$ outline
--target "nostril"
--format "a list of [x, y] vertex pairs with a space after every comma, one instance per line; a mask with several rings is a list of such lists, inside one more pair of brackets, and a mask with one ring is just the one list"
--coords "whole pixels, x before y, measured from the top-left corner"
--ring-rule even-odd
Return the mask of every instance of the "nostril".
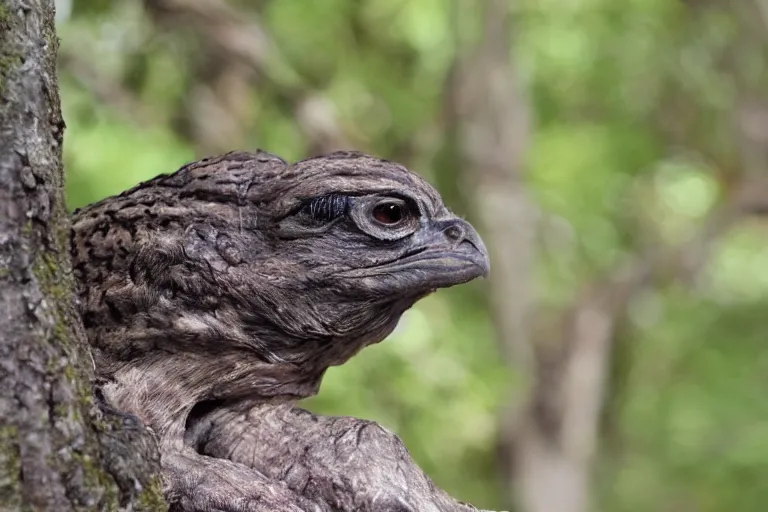
[[457, 225], [453, 225], [448, 227], [444, 230], [445, 235], [452, 240], [455, 241], [463, 240], [465, 237], [465, 233], [464, 229]]

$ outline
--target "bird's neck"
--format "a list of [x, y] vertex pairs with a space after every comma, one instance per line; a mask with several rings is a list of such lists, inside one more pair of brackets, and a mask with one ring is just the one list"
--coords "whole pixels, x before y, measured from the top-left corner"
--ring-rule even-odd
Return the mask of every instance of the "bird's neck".
[[202, 403], [226, 402], [244, 400], [255, 403], [293, 402], [317, 394], [325, 368], [310, 368], [292, 363], [268, 363], [240, 352], [232, 351], [213, 356], [209, 354], [189, 353], [166, 354], [153, 358], [149, 357], [133, 361], [116, 369], [112, 375], [111, 383], [103, 388], [104, 396], [118, 410], [135, 415], [156, 432], [163, 443], [182, 443], [186, 421], [194, 407]]
[[[223, 402], [246, 401], [254, 403], [294, 402], [317, 394], [323, 376], [328, 367], [344, 363], [366, 345], [380, 340], [389, 333], [394, 323], [376, 326], [359, 337], [323, 336], [295, 338], [285, 333], [260, 332], [227, 340], [222, 339], [218, 331], [198, 322], [175, 322], [172, 335], [167, 332], [148, 337], [145, 329], [139, 327], [121, 332], [122, 343], [96, 343], [104, 350], [97, 350], [97, 367], [100, 374], [113, 382], [103, 388], [104, 396], [117, 410], [135, 415], [158, 434], [162, 442], [182, 443], [187, 420], [196, 406]], [[125, 361], [123, 351], [111, 351], [111, 347], [121, 347], [127, 344], [134, 348], [131, 361]]]

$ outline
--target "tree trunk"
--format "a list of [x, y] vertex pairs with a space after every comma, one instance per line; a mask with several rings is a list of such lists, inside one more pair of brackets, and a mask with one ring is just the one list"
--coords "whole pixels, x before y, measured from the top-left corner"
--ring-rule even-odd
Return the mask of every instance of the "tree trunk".
[[92, 366], [81, 322], [75, 309], [69, 249], [70, 224], [64, 200], [64, 177], [61, 160], [64, 123], [61, 116], [55, 66], [58, 43], [54, 26], [53, 0], [0, 0], [0, 333], [0, 509], [52, 511], [85, 510], [163, 510], [165, 506], [159, 484], [157, 451], [151, 439], [138, 427], [129, 428], [126, 419], [101, 415], [94, 405], [91, 389]]
[[457, 111], [452, 116], [457, 124], [466, 197], [466, 202], [472, 205], [493, 260], [493, 276], [490, 283], [490, 305], [501, 351], [511, 369], [521, 377], [522, 387], [508, 402], [502, 421], [499, 457], [504, 468], [503, 479], [509, 500], [513, 501], [514, 494], [522, 495], [520, 502], [524, 512], [554, 511], [561, 512], [567, 509], [544, 509], [531, 506], [528, 496], [537, 492], [521, 472], [518, 444], [521, 423], [525, 421], [525, 409], [536, 385], [536, 359], [530, 332], [529, 318], [534, 306], [532, 288], [533, 262], [538, 208], [527, 192], [525, 180], [525, 159], [531, 134], [530, 107], [511, 54], [513, 28], [509, 1], [493, 0], [485, 4], [483, 36], [475, 48], [462, 59], [456, 74], [452, 101]]

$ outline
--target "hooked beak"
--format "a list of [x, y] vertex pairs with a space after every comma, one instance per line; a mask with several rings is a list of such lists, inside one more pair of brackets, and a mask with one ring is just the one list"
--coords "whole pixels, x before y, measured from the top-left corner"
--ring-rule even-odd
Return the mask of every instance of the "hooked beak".
[[410, 249], [397, 259], [374, 267], [361, 268], [343, 272], [339, 275], [346, 277], [351, 277], [395, 279], [412, 288], [422, 290], [431, 290], [448, 287], [468, 282], [480, 277], [487, 277], [490, 272], [490, 261], [488, 252], [482, 240], [474, 227], [465, 220], [453, 216], [448, 218], [430, 220], [412, 237]]

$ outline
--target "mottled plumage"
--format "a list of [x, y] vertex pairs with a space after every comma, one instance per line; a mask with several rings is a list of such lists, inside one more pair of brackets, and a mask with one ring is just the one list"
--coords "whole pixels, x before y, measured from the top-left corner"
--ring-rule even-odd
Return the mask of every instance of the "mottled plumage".
[[[380, 341], [392, 331], [403, 312], [433, 290], [468, 281], [488, 273], [488, 255], [474, 228], [448, 211], [433, 186], [398, 164], [356, 153], [340, 152], [291, 164], [262, 151], [255, 153], [237, 152], [196, 162], [76, 212], [73, 230], [73, 254], [82, 310], [105, 399], [119, 411], [137, 416], [158, 438], [170, 502], [176, 510], [469, 510], [435, 488], [414, 464], [397, 437], [372, 423], [350, 418], [320, 418], [292, 406], [296, 400], [316, 393], [325, 369], [343, 363], [365, 346]], [[399, 475], [381, 476], [393, 466]]]

